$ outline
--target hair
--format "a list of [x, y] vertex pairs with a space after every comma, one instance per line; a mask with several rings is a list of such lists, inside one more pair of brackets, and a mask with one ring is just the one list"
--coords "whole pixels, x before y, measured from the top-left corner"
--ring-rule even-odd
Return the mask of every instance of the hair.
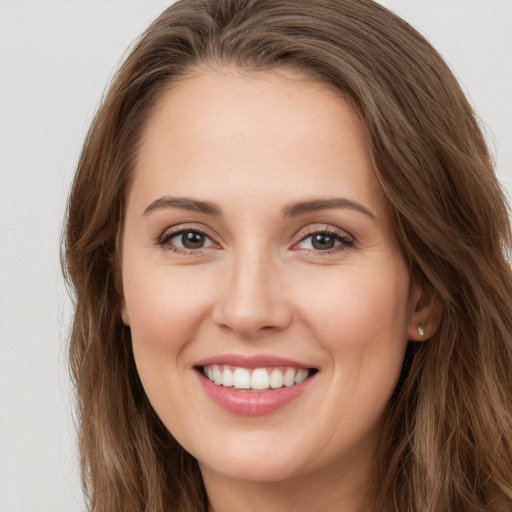
[[148, 114], [168, 88], [203, 67], [229, 67], [249, 72], [288, 69], [334, 87], [355, 106], [365, 127], [376, 174], [392, 212], [394, 231], [413, 278], [427, 286], [442, 306], [442, 320], [430, 340], [410, 346], [399, 385], [387, 407], [381, 449], [376, 458], [372, 509], [376, 512], [508, 511], [512, 509], [512, 277], [509, 263], [511, 236], [506, 202], [475, 114], [447, 65], [427, 41], [402, 19], [370, 0], [180, 0], [164, 11], [139, 39], [117, 73], [93, 121], [85, 141], [69, 198], [63, 245], [63, 267], [73, 295], [75, 310], [69, 348], [72, 377], [76, 390], [82, 477], [89, 510], [96, 512], [206, 511], [206, 496], [196, 460], [173, 439], [148, 402], [135, 368], [129, 328], [122, 324], [117, 280], [126, 196]]

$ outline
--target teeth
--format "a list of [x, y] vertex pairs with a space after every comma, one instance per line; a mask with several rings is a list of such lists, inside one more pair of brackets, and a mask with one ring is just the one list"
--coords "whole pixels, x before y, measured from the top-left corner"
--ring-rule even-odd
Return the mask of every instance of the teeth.
[[214, 365], [213, 368], [213, 380], [215, 384], [220, 385], [222, 384], [222, 373], [217, 365]]
[[[251, 385], [251, 376], [248, 370], [241, 368], [236, 368], [233, 374], [233, 386], [237, 389], [250, 389]], [[214, 365], [214, 369], [215, 367], [218, 365]]]
[[295, 376], [296, 372], [293, 368], [289, 368], [284, 375], [283, 380], [284, 386], [289, 387], [293, 386], [295, 382]]
[[309, 370], [305, 368], [282, 367], [274, 368], [258, 368], [251, 371], [247, 369], [239, 367], [230, 367], [226, 365], [211, 365], [203, 368], [203, 373], [208, 379], [216, 384], [237, 389], [252, 389], [256, 390], [277, 389], [284, 386], [288, 387], [299, 384], [307, 379], [310, 374]]
[[233, 386], [233, 380], [234, 382], [233, 373], [229, 368], [224, 368], [223, 372], [222, 373], [222, 385], [226, 387], [229, 387]]
[[270, 377], [270, 387], [274, 389], [279, 388], [283, 386], [283, 375], [281, 371], [277, 369], [274, 369], [271, 374]]
[[308, 370], [306, 369], [301, 369], [296, 373], [294, 381], [296, 385], [306, 380], [308, 376]]
[[251, 377], [251, 389], [256, 389], [261, 390], [269, 388], [269, 376], [266, 369], [255, 369]]

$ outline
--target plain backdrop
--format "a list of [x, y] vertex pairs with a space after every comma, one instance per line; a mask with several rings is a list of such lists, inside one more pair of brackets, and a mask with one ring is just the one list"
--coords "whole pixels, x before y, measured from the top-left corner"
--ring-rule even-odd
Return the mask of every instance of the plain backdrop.
[[[125, 51], [152, 19], [169, 4], [169, 0], [0, 0], [0, 512], [77, 512], [84, 509], [79, 480], [72, 414], [73, 404], [66, 363], [66, 341], [71, 309], [59, 270], [59, 240], [67, 193], [85, 132], [107, 84]], [[480, 117], [496, 160], [498, 174], [508, 191], [512, 190], [512, 0], [382, 0], [383, 4], [400, 14], [423, 33], [445, 57], [461, 82]]]

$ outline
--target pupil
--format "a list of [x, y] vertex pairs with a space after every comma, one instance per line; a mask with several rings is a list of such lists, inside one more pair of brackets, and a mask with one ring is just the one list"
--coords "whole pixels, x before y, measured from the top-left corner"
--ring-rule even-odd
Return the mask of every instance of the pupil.
[[320, 234], [318, 234], [313, 237], [312, 244], [315, 249], [323, 250], [330, 249], [334, 247], [335, 240], [333, 237], [326, 235]]
[[205, 236], [203, 234], [195, 232], [186, 232], [182, 234], [182, 243], [185, 248], [190, 249], [194, 249], [201, 248], [204, 244], [205, 240]]

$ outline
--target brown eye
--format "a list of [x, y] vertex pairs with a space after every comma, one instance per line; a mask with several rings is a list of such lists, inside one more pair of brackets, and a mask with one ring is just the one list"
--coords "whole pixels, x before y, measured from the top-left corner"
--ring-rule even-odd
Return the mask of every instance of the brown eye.
[[354, 243], [353, 239], [346, 236], [344, 232], [339, 232], [319, 230], [306, 236], [297, 244], [297, 248], [315, 252], [325, 252], [329, 254], [334, 251], [340, 251], [352, 246]]
[[191, 229], [184, 229], [178, 231], [172, 232], [165, 235], [161, 238], [158, 244], [166, 248], [171, 249], [175, 252], [180, 253], [193, 252], [202, 249], [218, 247], [207, 235], [200, 231]]
[[198, 232], [192, 231], [186, 231], [180, 234], [181, 240], [181, 244], [184, 248], [189, 249], [198, 249], [204, 247], [206, 238], [204, 234]]
[[336, 241], [335, 237], [319, 233], [321, 234], [316, 234], [311, 237], [311, 243], [313, 248], [317, 250], [326, 250], [334, 248]]

